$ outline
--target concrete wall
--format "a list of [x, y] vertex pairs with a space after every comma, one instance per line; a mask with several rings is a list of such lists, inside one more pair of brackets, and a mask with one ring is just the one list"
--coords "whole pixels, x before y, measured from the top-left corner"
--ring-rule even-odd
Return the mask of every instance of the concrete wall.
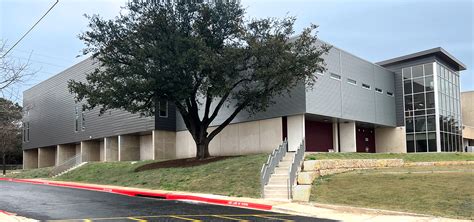
[[105, 161], [105, 144], [104, 146], [105, 141], [103, 140], [102, 139], [99, 143], [99, 147], [100, 161], [103, 161], [101, 162]]
[[340, 143], [340, 152], [356, 152], [356, 127], [355, 122], [349, 122], [347, 123], [339, 123]]
[[100, 161], [100, 141], [82, 141], [81, 144], [81, 149], [82, 161], [85, 162], [96, 161]]
[[23, 153], [23, 169], [33, 169], [38, 168], [38, 149], [32, 149], [30, 150], [24, 150]]
[[135, 135], [120, 135], [118, 138], [118, 160], [121, 161], [135, 161], [140, 160], [140, 143], [139, 136]]
[[104, 139], [104, 161], [109, 162], [114, 161], [118, 161], [118, 137], [107, 137], [105, 138]]
[[40, 168], [54, 166], [56, 165], [56, 147], [46, 147], [42, 148], [39, 148], [38, 151], [38, 168]]
[[406, 144], [406, 134], [405, 127], [380, 127], [375, 129], [375, 145], [377, 153], [407, 153]]
[[[177, 142], [178, 144], [177, 136], [177, 132], [170, 131], [166, 131], [154, 130], [152, 133], [152, 144], [154, 144], [154, 154], [153, 158], [156, 160], [169, 159], [173, 159], [177, 157]], [[183, 153], [182, 157], [188, 157], [188, 155], [184, 154]], [[183, 131], [186, 132], [188, 131]]]
[[63, 163], [63, 162], [72, 158], [76, 155], [76, 145], [74, 144], [60, 144], [62, 145], [57, 145], [57, 147], [56, 164], [59, 165]]
[[462, 121], [464, 126], [463, 131], [463, 138], [472, 139], [474, 139], [474, 91], [469, 91], [471, 92], [462, 92], [461, 95], [461, 101]]
[[287, 119], [287, 124], [288, 144], [288, 150], [291, 151], [296, 151], [297, 149], [300, 145], [305, 135], [305, 119], [304, 115], [296, 115], [294, 116], [288, 116]]
[[149, 135], [143, 135], [139, 137], [140, 155], [140, 160], [153, 160], [154, 158], [154, 152], [153, 145], [152, 136], [151, 134]]
[[333, 123], [332, 127], [333, 131], [333, 148], [335, 152], [339, 152], [339, 138], [338, 133], [339, 135], [338, 127], [338, 123], [334, 122], [336, 123]]
[[[279, 146], [282, 141], [282, 122], [281, 118], [268, 119], [234, 124], [228, 126], [211, 141], [209, 149], [211, 155], [216, 156], [241, 155], [260, 153], [268, 153]], [[194, 157], [196, 154], [196, 149], [194, 141], [191, 135], [188, 131], [180, 131], [176, 133], [176, 158]], [[208, 130], [211, 132], [216, 128], [214, 126]]]

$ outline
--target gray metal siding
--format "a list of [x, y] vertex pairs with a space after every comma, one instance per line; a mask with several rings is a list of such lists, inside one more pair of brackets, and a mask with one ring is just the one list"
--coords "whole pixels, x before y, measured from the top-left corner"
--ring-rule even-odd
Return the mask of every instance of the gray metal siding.
[[[370, 123], [389, 126], [395, 126], [396, 120], [394, 111], [389, 111], [395, 107], [395, 98], [386, 94], [386, 91], [394, 92], [394, 74], [391, 72], [379, 66], [352, 55], [344, 51], [337, 48], [332, 48], [329, 54], [324, 57], [327, 64], [328, 71], [322, 76], [318, 76], [319, 78], [313, 90], [308, 90], [306, 94], [306, 113]], [[334, 73], [341, 76], [341, 80], [337, 80], [330, 77], [330, 73]], [[348, 77], [349, 78], [357, 81], [357, 85], [352, 85], [347, 82]], [[375, 93], [375, 87], [383, 89], [383, 94]], [[370, 90], [363, 88], [362, 83], [370, 85]]]
[[[99, 117], [97, 109], [85, 112], [85, 131], [74, 132], [74, 107], [75, 105], [73, 95], [69, 93], [67, 86], [68, 80], [73, 79], [79, 81], [85, 81], [86, 73], [93, 71], [98, 64], [94, 64], [91, 59], [87, 59], [79, 63], [56, 75], [24, 92], [24, 98], [23, 103], [24, 107], [29, 107], [29, 115], [24, 117], [24, 121], [28, 121], [30, 125], [30, 141], [23, 144], [23, 149], [28, 149], [68, 143], [80, 142], [79, 141], [123, 134], [154, 130], [155, 126], [155, 122], [154, 117], [141, 117], [137, 114], [133, 114], [120, 110], [111, 110]], [[170, 118], [174, 124], [174, 119]]]
[[[300, 114], [304, 114], [305, 110], [305, 87], [301, 84], [292, 89], [289, 95], [277, 97], [274, 99], [275, 103], [269, 106], [265, 112], [261, 112], [251, 115], [245, 110], [239, 113], [234, 119], [231, 123], [237, 123], [272, 118]], [[220, 124], [228, 118], [234, 109], [233, 108], [222, 107], [222, 108], [218, 115], [211, 125], [211, 126], [215, 126]], [[186, 127], [179, 112], [175, 115], [177, 116], [176, 129], [179, 130], [186, 130]], [[201, 108], [200, 112], [202, 117], [203, 111]], [[213, 104], [217, 103], [217, 101]], [[228, 106], [232, 107], [232, 105]]]

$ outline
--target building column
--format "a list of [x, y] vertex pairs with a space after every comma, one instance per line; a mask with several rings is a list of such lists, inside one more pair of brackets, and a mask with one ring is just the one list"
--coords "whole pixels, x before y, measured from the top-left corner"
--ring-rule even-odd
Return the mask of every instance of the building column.
[[72, 158], [76, 155], [76, 145], [74, 144], [60, 144], [62, 145], [57, 145], [56, 161], [56, 165], [59, 165]]
[[118, 161], [118, 137], [116, 136], [112, 137], [108, 137], [104, 138], [104, 161], [109, 162]]
[[354, 121], [349, 121], [351, 122], [343, 123], [339, 123], [340, 145], [339, 143], [340, 151], [341, 152], [355, 152], [357, 151], [356, 146], [356, 125]]
[[56, 147], [46, 147], [42, 148], [39, 148], [38, 151], [38, 168], [40, 168], [54, 166], [56, 165]]
[[38, 149], [29, 149], [23, 151], [23, 169], [33, 169], [38, 168]]
[[140, 157], [140, 160], [153, 160], [154, 158], [154, 150], [153, 143], [152, 134], [147, 134], [149, 135], [143, 135], [139, 136]]
[[121, 161], [136, 161], [140, 160], [140, 145], [139, 136], [133, 135], [121, 135], [119, 136], [118, 137], [118, 160]]
[[[171, 131], [153, 130], [152, 133], [152, 139], [154, 154], [154, 160], [173, 159], [177, 158], [177, 146], [176, 148], [177, 139], [176, 132]], [[187, 149], [184, 147], [179, 147], [182, 149]]]
[[334, 152], [339, 152], [339, 135], [338, 124], [339, 123], [335, 122], [332, 124], [333, 138], [333, 148]]
[[287, 124], [288, 144], [288, 151], [296, 151], [300, 145], [305, 136], [305, 119], [304, 115], [296, 115], [294, 116], [288, 116], [287, 119]]
[[92, 141], [81, 141], [81, 150], [82, 162], [100, 161], [100, 142], [98, 141], [94, 141], [90, 140]]

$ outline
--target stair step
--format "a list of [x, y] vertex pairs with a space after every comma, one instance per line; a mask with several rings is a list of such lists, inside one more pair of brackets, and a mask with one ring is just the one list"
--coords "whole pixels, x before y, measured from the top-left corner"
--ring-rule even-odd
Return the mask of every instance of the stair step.
[[286, 190], [264, 190], [265, 194], [265, 196], [272, 195], [280, 195], [285, 196], [289, 195], [286, 193], [289, 192], [285, 189]]
[[278, 178], [270, 177], [270, 180], [268, 180], [268, 184], [284, 184], [288, 183], [288, 177], [284, 177]]
[[288, 175], [289, 171], [289, 168], [277, 168], [279, 167], [275, 168], [274, 174], [284, 174]]
[[288, 200], [288, 194], [265, 194], [265, 199], [279, 199]]

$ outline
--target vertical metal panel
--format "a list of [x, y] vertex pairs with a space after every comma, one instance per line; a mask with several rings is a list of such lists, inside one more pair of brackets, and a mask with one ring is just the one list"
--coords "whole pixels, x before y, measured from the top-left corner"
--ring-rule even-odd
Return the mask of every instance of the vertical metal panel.
[[[117, 135], [146, 131], [152, 131], [155, 127], [155, 122], [154, 117], [141, 117], [137, 114], [132, 114], [128, 112], [120, 110], [111, 110], [100, 116], [97, 109], [85, 112], [85, 131], [80, 130], [75, 133], [74, 121], [75, 115], [74, 108], [75, 104], [73, 95], [69, 93], [67, 86], [67, 82], [72, 79], [78, 81], [85, 81], [86, 74], [94, 70], [99, 65], [90, 59], [87, 59], [48, 79], [31, 88], [24, 92], [23, 104], [29, 111], [29, 115], [24, 117], [24, 121], [29, 121], [30, 125], [30, 141], [23, 144], [24, 149], [43, 147], [59, 144], [79, 142], [79, 141]], [[174, 124], [174, 120], [170, 117], [170, 121]]]

